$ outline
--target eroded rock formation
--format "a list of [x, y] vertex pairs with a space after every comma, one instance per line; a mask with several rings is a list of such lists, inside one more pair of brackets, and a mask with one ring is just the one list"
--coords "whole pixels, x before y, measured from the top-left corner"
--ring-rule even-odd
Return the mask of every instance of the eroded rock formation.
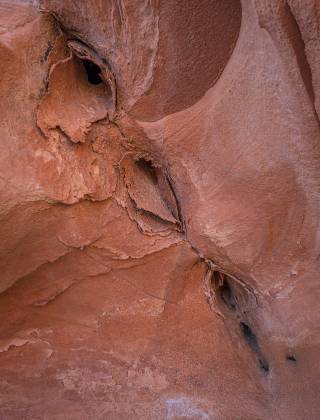
[[0, 237], [0, 418], [6, 419], [272, 419], [318, 419], [320, 415], [319, 392], [319, 244], [320, 141], [319, 124], [319, 2], [315, 0], [162, 0], [0, 0], [0, 90], [1, 94]]

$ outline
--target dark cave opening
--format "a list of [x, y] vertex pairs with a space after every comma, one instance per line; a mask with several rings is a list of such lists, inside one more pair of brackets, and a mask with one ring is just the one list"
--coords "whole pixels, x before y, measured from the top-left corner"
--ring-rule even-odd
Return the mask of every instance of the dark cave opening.
[[88, 82], [93, 85], [98, 85], [102, 83], [102, 80], [100, 76], [101, 71], [100, 67], [91, 61], [89, 60], [82, 60], [83, 65], [86, 71]]

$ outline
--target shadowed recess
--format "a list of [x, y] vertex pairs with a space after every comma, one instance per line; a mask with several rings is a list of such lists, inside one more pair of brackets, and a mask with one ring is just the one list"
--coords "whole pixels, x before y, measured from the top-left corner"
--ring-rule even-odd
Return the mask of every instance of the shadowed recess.
[[89, 60], [82, 60], [82, 62], [87, 74], [88, 81], [90, 84], [97, 85], [103, 82], [100, 76], [101, 68], [100, 70], [99, 66]]

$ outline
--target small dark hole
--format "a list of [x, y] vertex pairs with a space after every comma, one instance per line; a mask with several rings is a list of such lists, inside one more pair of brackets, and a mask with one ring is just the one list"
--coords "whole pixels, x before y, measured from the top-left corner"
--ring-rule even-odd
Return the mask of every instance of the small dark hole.
[[87, 78], [89, 83], [95, 85], [102, 83], [102, 80], [100, 76], [101, 70], [99, 66], [92, 62], [88, 60], [83, 60], [82, 62], [87, 74]]
[[286, 360], [292, 362], [296, 362], [296, 360], [295, 356], [291, 355], [287, 355], [286, 358]]

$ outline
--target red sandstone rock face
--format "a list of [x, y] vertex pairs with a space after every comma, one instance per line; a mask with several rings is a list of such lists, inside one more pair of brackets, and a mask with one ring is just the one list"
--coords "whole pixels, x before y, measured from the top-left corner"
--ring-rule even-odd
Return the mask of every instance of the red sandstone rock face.
[[319, 392], [319, 213], [320, 138], [319, 133], [319, 3], [313, 0], [150, 1], [0, 0], [1, 163], [0, 168], [0, 303], [0, 418], [7, 419], [262, 419], [319, 419]]

